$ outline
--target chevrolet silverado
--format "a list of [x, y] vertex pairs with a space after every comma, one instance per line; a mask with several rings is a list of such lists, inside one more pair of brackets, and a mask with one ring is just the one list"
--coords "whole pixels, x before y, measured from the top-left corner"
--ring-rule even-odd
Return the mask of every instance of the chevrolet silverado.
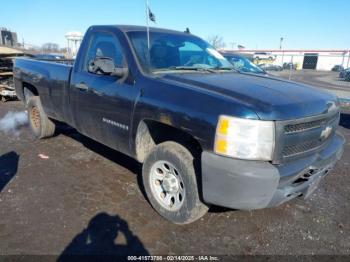
[[143, 164], [142, 175], [144, 186], [149, 202], [160, 215], [177, 224], [191, 223], [203, 216], [211, 204], [236, 209], [251, 210], [276, 206], [297, 197], [307, 198], [340, 159], [343, 151], [344, 138], [336, 131], [340, 116], [338, 99], [333, 95], [312, 87], [268, 76], [235, 71], [230, 63], [208, 43], [192, 34], [156, 28], [149, 28], [149, 42], [146, 27], [120, 25], [116, 26], [93, 26], [88, 29], [73, 65], [19, 58], [15, 60], [14, 73], [15, 88], [19, 97], [27, 106], [30, 126], [36, 139], [51, 137], [55, 131], [55, 120], [65, 122], [83, 134], [131, 157]]

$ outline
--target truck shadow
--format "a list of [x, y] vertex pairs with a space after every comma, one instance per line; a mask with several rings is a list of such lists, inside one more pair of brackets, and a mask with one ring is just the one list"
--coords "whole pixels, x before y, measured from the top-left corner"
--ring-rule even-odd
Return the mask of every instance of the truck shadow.
[[350, 113], [342, 113], [340, 117], [340, 124], [339, 122], [340, 126], [341, 126], [345, 128], [350, 129]]
[[[62, 262], [71, 261], [117, 261], [121, 258], [131, 254], [134, 256], [147, 256], [149, 253], [144, 246], [138, 237], [133, 234], [126, 221], [118, 216], [112, 216], [104, 212], [98, 214], [91, 219], [87, 227], [75, 236], [56, 261]], [[121, 238], [120, 235], [124, 235]]]
[[18, 169], [19, 155], [15, 152], [13, 151], [0, 156], [0, 193], [16, 174]]
[[[58, 127], [57, 135], [61, 134], [71, 138], [85, 146], [86, 148], [119, 165], [124, 167], [137, 176], [138, 185], [145, 199], [148, 201], [147, 195], [143, 185], [142, 176], [142, 166], [139, 162], [132, 158], [124, 154], [110, 148], [83, 135], [74, 129], [62, 123], [56, 123]], [[211, 206], [209, 210], [210, 213], [222, 213], [232, 211], [232, 209], [216, 206]], [[201, 185], [201, 180], [197, 182]], [[200, 192], [201, 195], [201, 188], [199, 188]]]
[[90, 138], [85, 136], [77, 131], [73, 128], [64, 124], [60, 123], [56, 123], [58, 126], [57, 135], [61, 134], [71, 138], [75, 140], [83, 145], [88, 149], [104, 157], [111, 161], [123, 166], [132, 172], [132, 173], [139, 174], [142, 172], [142, 168], [141, 164], [132, 158], [126, 155], [108, 147]]
[[147, 199], [145, 190], [144, 189], [142, 181], [142, 164], [130, 157], [113, 149], [110, 148], [83, 135], [74, 129], [62, 123], [56, 123], [58, 127], [57, 135], [61, 134], [71, 138], [76, 141], [80, 143], [89, 150], [90, 150], [111, 161], [127, 169], [134, 174], [137, 175], [138, 184], [143, 195]]

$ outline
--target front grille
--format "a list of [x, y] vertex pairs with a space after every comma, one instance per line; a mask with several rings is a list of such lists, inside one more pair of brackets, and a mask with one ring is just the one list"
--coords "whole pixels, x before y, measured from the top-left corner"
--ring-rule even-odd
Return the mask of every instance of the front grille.
[[[339, 121], [340, 113], [334, 111], [322, 115], [295, 120], [279, 121], [276, 122], [276, 141], [275, 156], [273, 162], [277, 164], [282, 163], [286, 160], [306, 155], [323, 147], [335, 133]], [[331, 132], [328, 137], [324, 137], [321, 135], [328, 127], [332, 127]]]
[[323, 125], [327, 124], [327, 122], [331, 122], [337, 119], [338, 115], [338, 114], [335, 115], [329, 118], [320, 119], [312, 121], [302, 123], [294, 124], [290, 124], [285, 126], [284, 131], [285, 134], [300, 132], [304, 131], [321, 127]]
[[289, 157], [302, 153], [307, 152], [316, 148], [322, 145], [323, 144], [322, 141], [318, 140], [314, 140], [316, 141], [307, 142], [299, 144], [287, 146], [283, 149], [283, 156], [285, 157]]
[[294, 124], [285, 126], [284, 132], [287, 134], [290, 133], [301, 132], [306, 130], [320, 127], [322, 124], [322, 120], [317, 120], [315, 121], [308, 122], [306, 123]]

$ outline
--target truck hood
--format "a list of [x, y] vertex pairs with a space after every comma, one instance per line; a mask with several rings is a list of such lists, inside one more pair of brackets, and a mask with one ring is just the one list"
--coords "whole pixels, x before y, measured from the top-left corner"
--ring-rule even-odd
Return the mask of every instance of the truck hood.
[[204, 89], [208, 91], [238, 100], [243, 105], [256, 112], [259, 118], [263, 120], [285, 120], [301, 118], [326, 113], [329, 109], [334, 107], [337, 102], [337, 97], [329, 93], [313, 87], [273, 77], [263, 76], [256, 76], [238, 73], [219, 73], [215, 74], [205, 73], [189, 73], [187, 74], [167, 74], [162, 76], [166, 79], [189, 85], [195, 88]]

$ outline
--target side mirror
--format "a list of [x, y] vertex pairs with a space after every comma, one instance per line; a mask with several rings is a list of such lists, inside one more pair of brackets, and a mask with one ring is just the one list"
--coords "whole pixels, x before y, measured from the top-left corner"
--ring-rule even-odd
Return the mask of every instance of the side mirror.
[[121, 78], [127, 75], [128, 71], [128, 69], [127, 68], [123, 68], [115, 67], [114, 61], [112, 58], [108, 57], [96, 57], [90, 61], [88, 67], [88, 71], [95, 74], [100, 74], [107, 75], [116, 76], [119, 78]]

